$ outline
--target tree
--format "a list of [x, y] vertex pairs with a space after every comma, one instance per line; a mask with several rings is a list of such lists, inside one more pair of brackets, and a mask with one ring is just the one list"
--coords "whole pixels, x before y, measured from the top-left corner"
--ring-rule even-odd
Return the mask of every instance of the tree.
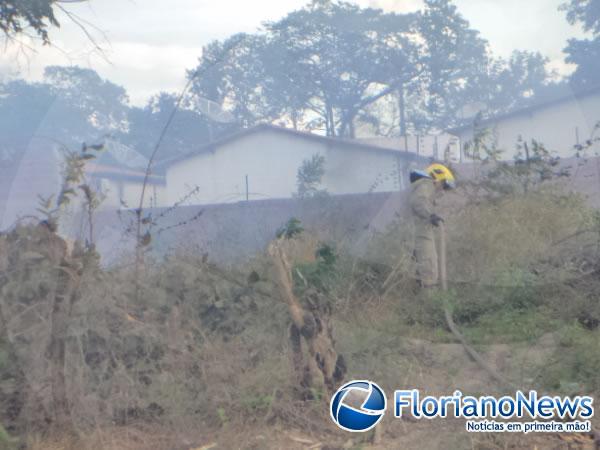
[[570, 39], [565, 51], [568, 55], [565, 62], [576, 64], [577, 68], [571, 76], [571, 80], [574, 85], [582, 87], [597, 85], [600, 80], [599, 74], [600, 72], [600, 36], [593, 39], [584, 39], [582, 40]]
[[416, 59], [417, 47], [411, 39], [414, 32], [414, 15], [383, 14], [380, 10], [363, 9], [348, 3], [322, 0], [313, 2], [308, 8], [290, 14], [282, 20], [268, 26], [274, 42], [286, 47], [289, 63], [294, 63], [295, 86], [311, 94], [305, 108], [318, 118], [317, 125], [323, 126], [327, 134], [353, 137], [356, 117], [368, 106], [395, 91], [401, 84], [409, 82], [418, 75], [420, 68]]
[[263, 36], [258, 35], [236, 34], [222, 42], [214, 41], [204, 47], [202, 57], [198, 66], [195, 70], [188, 72], [188, 76], [193, 82], [191, 93], [191, 107], [199, 110], [195, 100], [200, 97], [214, 101], [219, 104], [228, 103], [232, 105], [232, 112], [242, 125], [249, 126], [270, 115], [268, 110], [272, 109], [265, 102], [265, 96], [260, 87], [265, 80], [266, 75], [263, 65], [263, 57], [265, 50], [265, 41]]
[[487, 47], [487, 41], [480, 37], [479, 32], [471, 28], [468, 21], [464, 19], [450, 0], [425, 0], [425, 10], [419, 16], [418, 29], [424, 43], [419, 58], [425, 68], [422, 75], [418, 80], [419, 86], [412, 87], [413, 90], [418, 89], [423, 93], [419, 106], [421, 110], [421, 121], [418, 116], [412, 119], [416, 129], [440, 128], [448, 126], [457, 115], [457, 110], [465, 103], [475, 100], [490, 63]]
[[583, 27], [585, 31], [591, 33], [592, 37], [588, 39], [569, 39], [565, 52], [567, 53], [566, 62], [576, 64], [577, 68], [571, 77], [571, 81], [576, 85], [582, 87], [597, 85], [600, 80], [600, 33], [600, 1], [596, 0], [571, 0], [561, 5], [560, 9], [567, 12], [567, 20], [572, 24], [580, 23]]
[[164, 129], [165, 134], [159, 158], [167, 158], [188, 152], [231, 130], [238, 125], [217, 123], [192, 109], [193, 98], [186, 100], [176, 112], [168, 128], [165, 128], [171, 114], [177, 106], [177, 99], [175, 95], [162, 92], [152, 97], [145, 107], [131, 107], [124, 88], [100, 77], [95, 71], [78, 67], [63, 67], [53, 66], [47, 68], [42, 82], [30, 82], [15, 80], [0, 84], [0, 162], [10, 162], [23, 153], [33, 138], [41, 138], [47, 141], [54, 141], [72, 149], [79, 149], [82, 142], [97, 142], [108, 135], [149, 157]]
[[0, 161], [9, 162], [19, 155], [38, 131], [44, 119], [54, 100], [54, 96], [47, 85], [42, 83], [29, 83], [22, 80], [16, 80], [0, 85]]
[[[366, 107], [392, 92], [402, 83], [413, 79], [420, 69], [414, 58], [416, 45], [411, 38], [413, 15], [384, 14], [378, 10], [360, 8], [350, 3], [328, 0], [315, 0], [305, 8], [291, 13], [280, 21], [266, 24], [264, 34], [236, 36], [222, 43], [215, 42], [206, 47], [197, 70], [204, 74], [194, 84], [194, 91], [207, 96], [212, 93], [212, 100], [230, 102], [239, 118], [246, 126], [261, 121], [278, 121], [291, 124], [297, 128], [324, 130], [327, 135], [354, 136], [354, 120]], [[239, 44], [225, 55], [223, 49], [230, 48], [232, 39]], [[202, 69], [212, 65], [212, 72]], [[223, 62], [218, 65], [213, 64], [218, 60]]]
[[21, 80], [11, 81], [0, 85], [0, 144], [4, 159], [11, 159], [24, 151], [34, 136], [61, 143], [70, 148], [79, 148], [82, 142], [94, 142], [104, 135], [125, 132], [127, 128], [128, 96], [123, 88], [103, 79], [94, 71], [77, 67], [47, 67], [42, 83], [29, 83]]
[[9, 39], [25, 32], [27, 28], [31, 28], [43, 41], [46, 45], [50, 42], [48, 34], [48, 28], [53, 26], [58, 28], [60, 25], [55, 16], [54, 0], [0, 0], [0, 29]]
[[[59, 28], [60, 24], [56, 16], [57, 10], [61, 12], [84, 33], [87, 38], [93, 45], [96, 51], [103, 55], [103, 50], [89, 30], [92, 25], [82, 19], [62, 5], [66, 3], [83, 3], [89, 0], [0, 0], [0, 30], [8, 40], [15, 40], [21, 36], [36, 37], [41, 39], [44, 45], [51, 44], [49, 29], [53, 27]], [[33, 34], [29, 34], [29, 30], [33, 30]]]
[[423, 12], [404, 15], [389, 13], [336, 0], [313, 0], [310, 4], [278, 21], [265, 24], [263, 33], [235, 35], [224, 41], [216, 41], [206, 46], [197, 69], [189, 73], [190, 77], [203, 73], [193, 80], [193, 92], [223, 104], [228, 104], [243, 125], [249, 126], [262, 122], [275, 122], [298, 129], [323, 131], [328, 136], [355, 137], [357, 126], [368, 125], [373, 132], [387, 135], [415, 133], [444, 129], [461, 121], [459, 111], [465, 104], [484, 100], [492, 113], [501, 112], [525, 101], [548, 77], [544, 58], [535, 53], [517, 52], [508, 60], [493, 58], [486, 42], [460, 14], [451, 0], [427, 0]]
[[[177, 97], [172, 94], [161, 92], [150, 99], [147, 105], [143, 108], [135, 107], [128, 109], [128, 129], [119, 133], [119, 139], [124, 143], [134, 148], [145, 156], [150, 156], [169, 118], [177, 103]], [[208, 142], [211, 138], [211, 131], [208, 119], [189, 108], [180, 108], [166, 131], [162, 146], [169, 153], [158, 155], [162, 157], [171, 157], [186, 153]], [[221, 127], [214, 125], [212, 132], [221, 133]]]
[[567, 20], [572, 24], [579, 22], [583, 25], [585, 31], [590, 31], [596, 34], [600, 33], [600, 2], [597, 0], [570, 0], [561, 5], [559, 9], [567, 12]]
[[126, 127], [126, 112], [129, 99], [124, 88], [100, 77], [94, 70], [73, 66], [69, 67], [51, 66], [44, 70], [44, 80], [50, 86], [51, 92], [55, 94], [56, 102], [55, 107], [62, 110], [61, 119], [69, 118], [76, 122], [77, 117], [69, 117], [68, 114], [78, 115], [86, 122], [94, 128], [106, 133], [122, 130]]
[[515, 50], [507, 60], [497, 59], [493, 61], [485, 90], [487, 94], [478, 96], [486, 102], [488, 111], [494, 114], [506, 112], [525, 105], [537, 95], [546, 89], [551, 76], [545, 66], [549, 60], [538, 52], [532, 52]]
[[419, 20], [419, 34], [424, 42], [419, 59], [425, 69], [417, 81], [418, 85], [409, 87], [412, 91], [418, 91], [422, 94], [412, 99], [410, 110], [412, 126], [418, 131], [426, 132], [433, 128], [438, 130], [459, 124], [462, 119], [460, 111], [466, 104], [483, 103], [488, 114], [498, 114], [515, 108], [522, 105], [547, 83], [550, 75], [545, 67], [548, 60], [539, 53], [516, 50], [508, 59], [494, 58], [489, 49], [488, 42], [481, 37], [478, 31], [472, 29], [450, 0], [426, 0], [424, 9]]
[[298, 190], [297, 195], [301, 199], [318, 197], [326, 194], [326, 190], [323, 189], [319, 189], [325, 172], [325, 157], [319, 154], [315, 154], [309, 159], [304, 160], [297, 172], [297, 186]]

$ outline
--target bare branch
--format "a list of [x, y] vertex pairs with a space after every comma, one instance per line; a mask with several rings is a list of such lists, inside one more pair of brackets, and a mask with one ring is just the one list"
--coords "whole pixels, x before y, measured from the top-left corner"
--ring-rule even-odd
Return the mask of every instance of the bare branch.
[[[103, 39], [108, 42], [106, 34], [96, 26], [90, 22], [82, 18], [78, 15], [68, 10], [61, 5], [57, 5], [57, 8], [61, 11], [82, 31], [93, 46], [94, 50], [107, 62], [110, 64], [110, 61], [107, 56], [105, 50], [98, 42], [89, 30], [88, 27], [93, 29], [102, 35]], [[81, 2], [78, 0], [67, 3], [76, 3]]]

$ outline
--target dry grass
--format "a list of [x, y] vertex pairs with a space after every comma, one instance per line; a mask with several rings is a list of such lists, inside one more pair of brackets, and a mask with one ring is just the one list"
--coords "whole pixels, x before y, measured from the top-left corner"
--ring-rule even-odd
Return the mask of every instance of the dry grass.
[[557, 193], [532, 193], [526, 196], [508, 197], [494, 202], [466, 207], [448, 220], [448, 245], [449, 281], [471, 283], [484, 281], [492, 283], [497, 274], [511, 267], [525, 268], [533, 264], [556, 255], [555, 244], [581, 230], [589, 228], [592, 219], [591, 212], [584, 205], [582, 200], [575, 196], [564, 196]]
[[[275, 278], [267, 256], [259, 256], [243, 267], [224, 270], [194, 254], [178, 254], [163, 262], [148, 263], [140, 274], [141, 295], [136, 300], [133, 270], [97, 270], [85, 276], [80, 299], [70, 314], [66, 361], [71, 411], [78, 439], [56, 436], [51, 440], [38, 433], [45, 428], [44, 416], [51, 408], [44, 349], [47, 345], [49, 305], [40, 294], [53, 286], [43, 263], [35, 271], [35, 261], [6, 273], [0, 307], [7, 319], [9, 337], [18, 357], [9, 363], [23, 368], [24, 378], [10, 381], [28, 393], [18, 417], [14, 418], [30, 449], [174, 449], [199, 448], [217, 440], [227, 448], [273, 448], [296, 443], [269, 437], [276, 430], [313, 430], [311, 440], [340, 441], [327, 418], [327, 398], [304, 402], [295, 398], [288, 331], [289, 313], [274, 284]], [[486, 333], [487, 342], [496, 342], [491, 329], [482, 325], [492, 312], [505, 320], [488, 320], [501, 326], [527, 317], [533, 329], [543, 320], [579, 320], [573, 309], [588, 311], [593, 292], [600, 292], [595, 274], [582, 278], [583, 262], [593, 269], [597, 263], [596, 234], [576, 232], [594, 227], [593, 215], [578, 198], [540, 192], [464, 207], [448, 218], [450, 276], [457, 294], [453, 300], [462, 325], [473, 327], [470, 336]], [[405, 375], [405, 382], [422, 383], [424, 388], [441, 388], [450, 381], [466, 377], [460, 351], [431, 342], [448, 342], [448, 335], [435, 317], [441, 311], [435, 301], [428, 303], [416, 295], [410, 225], [400, 222], [372, 240], [367, 252], [359, 257], [340, 247], [326, 296], [332, 306], [338, 349], [346, 357], [350, 376], [370, 376], [396, 387], [398, 373]], [[318, 270], [314, 252], [320, 243], [307, 232], [302, 239], [291, 241], [286, 251], [297, 265]], [[558, 297], [577, 294], [577, 308], [558, 309]], [[588, 343], [588, 329], [577, 329], [576, 342]], [[556, 379], [574, 376], [572, 371], [556, 370]], [[493, 448], [497, 441], [483, 440], [474, 446]], [[244, 435], [251, 427], [258, 430], [252, 441]], [[457, 366], [442, 357], [452, 354]], [[586, 364], [579, 356], [572, 364]], [[486, 379], [469, 380], [484, 385]]]

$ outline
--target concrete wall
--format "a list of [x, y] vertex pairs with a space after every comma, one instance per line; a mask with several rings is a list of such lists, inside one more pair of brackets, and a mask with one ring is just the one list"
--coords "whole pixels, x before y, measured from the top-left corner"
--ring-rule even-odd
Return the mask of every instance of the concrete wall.
[[[504, 150], [502, 157], [506, 159], [512, 159], [516, 153], [515, 146], [520, 135], [527, 143], [534, 139], [540, 142], [556, 156], [567, 157], [575, 155], [574, 145], [585, 142], [592, 134], [595, 126], [600, 120], [600, 93], [580, 97], [576, 97], [540, 108], [505, 118], [485, 125], [491, 132], [496, 141], [497, 147]], [[473, 129], [463, 130], [459, 135], [462, 147], [473, 138]]]
[[[360, 255], [372, 237], [396, 220], [411, 217], [407, 205], [407, 191], [401, 192], [342, 195], [310, 200], [288, 199], [263, 200], [203, 206], [182, 206], [171, 210], [161, 209], [145, 210], [145, 214], [151, 214], [158, 223], [152, 231], [152, 252], [159, 257], [182, 250], [201, 254], [208, 253], [210, 260], [223, 264], [235, 263], [250, 258], [266, 249], [267, 244], [273, 239], [278, 228], [292, 217], [298, 217], [307, 229], [318, 234], [321, 239], [331, 241]], [[132, 210], [101, 211], [96, 214], [95, 225], [97, 244], [106, 265], [132, 259], [135, 246], [135, 237], [128, 229], [134, 228], [135, 216]], [[572, 176], [555, 180], [554, 184], [567, 192], [579, 192], [589, 207], [600, 208], [600, 158], [572, 158], [561, 160], [557, 169], [567, 169]], [[458, 212], [468, 199], [461, 190], [444, 193], [444, 197], [438, 203], [439, 213], [447, 217]], [[471, 178], [475, 173], [486, 170], [486, 166], [471, 164], [463, 164], [455, 167], [459, 180]], [[74, 239], [86, 239], [86, 217], [75, 220], [67, 235]], [[189, 220], [201, 213], [197, 220]]]
[[203, 153], [176, 163], [167, 169], [168, 203], [178, 202], [198, 186], [199, 192], [184, 204], [210, 204], [235, 202], [246, 199], [246, 175], [248, 179], [248, 195], [250, 200], [289, 198], [297, 191], [296, 180], [297, 172], [303, 161], [317, 153], [325, 157], [326, 172], [323, 178], [323, 187], [331, 194], [397, 191], [406, 185], [405, 173], [408, 158], [392, 151], [361, 149], [336, 143], [328, 144], [292, 135], [267, 130], [248, 135], [222, 145], [212, 152]]
[[[399, 216], [405, 215], [406, 201], [406, 192], [393, 193], [377, 193], [339, 196], [308, 200], [290, 199], [266, 200], [203, 206], [182, 206], [165, 213], [164, 209], [145, 210], [145, 214], [150, 214], [157, 219], [158, 225], [153, 228], [151, 249], [153, 254], [160, 257], [179, 251], [190, 251], [200, 255], [207, 253], [211, 261], [227, 264], [243, 261], [265, 250], [268, 244], [276, 235], [277, 230], [292, 217], [300, 218], [305, 228], [326, 241], [333, 241], [360, 254], [375, 232], [382, 231]], [[107, 265], [129, 260], [134, 253], [135, 239], [131, 232], [126, 232], [134, 223], [134, 214], [129, 211], [104, 211], [97, 214], [95, 223], [97, 247]], [[68, 237], [75, 239], [86, 238], [86, 227], [72, 227]], [[195, 221], [189, 219], [203, 212]], [[83, 220], [74, 220], [77, 224]]]

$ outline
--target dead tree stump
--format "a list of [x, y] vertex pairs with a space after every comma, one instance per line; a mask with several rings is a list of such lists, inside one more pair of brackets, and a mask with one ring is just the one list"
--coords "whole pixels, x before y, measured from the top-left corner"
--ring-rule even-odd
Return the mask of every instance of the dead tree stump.
[[343, 379], [346, 369], [343, 357], [337, 354], [332, 332], [330, 308], [308, 298], [305, 307], [294, 293], [293, 286], [292, 267], [287, 251], [294, 240], [281, 238], [272, 242], [269, 247], [268, 252], [272, 259], [275, 267], [282, 296], [287, 304], [291, 318], [290, 334], [292, 353], [292, 363], [303, 397], [312, 397], [314, 391], [323, 390], [333, 392], [339, 382]]

